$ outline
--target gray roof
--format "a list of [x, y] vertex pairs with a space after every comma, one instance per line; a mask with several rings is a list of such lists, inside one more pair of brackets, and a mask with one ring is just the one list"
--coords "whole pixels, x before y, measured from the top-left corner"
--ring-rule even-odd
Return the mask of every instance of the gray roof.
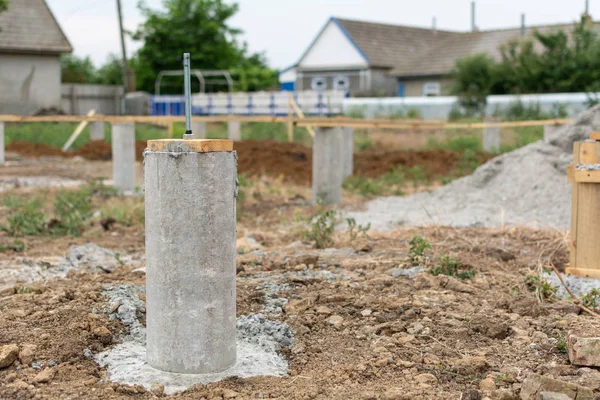
[[8, 10], [0, 14], [0, 52], [36, 53], [53, 54], [67, 53], [72, 51], [72, 47], [64, 33], [44, 0], [9, 0]]
[[439, 30], [435, 32], [431, 29], [385, 24], [335, 18], [347, 32], [356, 44], [369, 59], [369, 63], [372, 67], [395, 68], [400, 68], [409, 66], [423, 54], [424, 49], [429, 49], [441, 41], [459, 34], [460, 33]]
[[[471, 32], [446, 31], [376, 23], [335, 18], [341, 25], [356, 44], [368, 58], [371, 67], [390, 68], [390, 75], [405, 77], [417, 76], [446, 75], [452, 72], [458, 59], [470, 55], [485, 52], [497, 60], [501, 59], [500, 46], [514, 40], [519, 39], [521, 34], [521, 28]], [[557, 30], [563, 30], [572, 31], [575, 23], [569, 24], [534, 26], [526, 27], [525, 36], [531, 36], [536, 29], [545, 33]]]
[[[443, 75], [452, 72], [458, 59], [474, 54], [485, 53], [498, 61], [501, 60], [501, 46], [510, 42], [521, 38], [521, 28], [509, 29], [461, 33], [448, 37], [429, 48], [424, 48], [422, 53], [410, 65], [397, 65], [389, 74], [397, 76], [406, 76]], [[526, 28], [524, 36], [529, 37], [537, 30], [544, 33], [560, 30], [572, 31], [575, 24], [562, 24], [531, 27]]]

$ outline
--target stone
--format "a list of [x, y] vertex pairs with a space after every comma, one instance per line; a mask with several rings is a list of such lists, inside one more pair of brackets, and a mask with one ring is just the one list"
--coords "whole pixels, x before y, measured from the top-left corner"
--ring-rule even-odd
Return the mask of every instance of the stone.
[[56, 369], [54, 368], [45, 368], [45, 369], [41, 371], [33, 378], [32, 383], [35, 384], [43, 383], [47, 383], [53, 379], [56, 374]]
[[320, 306], [315, 309], [316, 313], [322, 315], [330, 315], [332, 314], [332, 310], [329, 308], [325, 306]]
[[20, 390], [28, 390], [33, 389], [33, 386], [22, 380], [18, 379], [7, 385], [7, 387], [9, 387]]
[[368, 309], [364, 309], [366, 310], [361, 311], [361, 315], [364, 317], [367, 317], [371, 315], [372, 314], [372, 310]]
[[571, 398], [565, 394], [553, 392], [542, 392], [538, 394], [537, 400], [571, 400]]
[[18, 357], [19, 353], [19, 349], [17, 345], [13, 344], [8, 345], [0, 346], [0, 369], [9, 367]]
[[223, 389], [223, 393], [222, 395], [224, 399], [229, 399], [236, 398], [238, 395], [238, 393], [232, 390], [228, 389]]
[[518, 400], [518, 397], [512, 390], [508, 389], [497, 389], [499, 390], [494, 390], [491, 394], [491, 399], [494, 400]]
[[411, 334], [412, 335], [417, 335], [421, 333], [423, 331], [424, 327], [421, 323], [414, 323], [407, 329], [407, 333]]
[[465, 356], [464, 358], [455, 360], [452, 364], [453, 368], [458, 372], [465, 375], [476, 375], [485, 371], [489, 366], [489, 365], [485, 357], [479, 356]]
[[390, 388], [381, 396], [381, 400], [406, 400], [411, 399], [411, 396], [407, 395], [406, 393], [406, 389], [400, 388]]
[[438, 383], [437, 382], [437, 378], [432, 374], [427, 373], [423, 373], [416, 376], [415, 379], [418, 383], [423, 384], [428, 384], [426, 385]]
[[152, 382], [150, 390], [153, 395], [160, 397], [164, 394], [164, 385], [158, 382]]
[[556, 303], [552, 303], [545, 306], [546, 309], [556, 311], [562, 315], [573, 314], [577, 315], [581, 313], [580, 307], [575, 304], [568, 302], [558, 302]]
[[24, 345], [23, 345], [19, 353], [19, 357], [21, 364], [26, 365], [30, 365], [35, 359], [35, 354], [36, 346], [32, 344], [26, 344]]
[[528, 400], [539, 399], [539, 394], [546, 392], [551, 392], [560, 393], [568, 396], [569, 399], [586, 400], [594, 400], [595, 398], [591, 389], [585, 387], [544, 376], [538, 374], [532, 373], [523, 381], [520, 394], [520, 398], [523, 400]]
[[326, 321], [335, 328], [340, 328], [342, 325], [344, 321], [343, 317], [336, 315], [332, 316]]
[[491, 392], [495, 390], [496, 389], [496, 385], [494, 379], [490, 378], [486, 378], [482, 380], [481, 380], [479, 384], [479, 388], [484, 392]]
[[482, 396], [481, 393], [477, 390], [472, 389], [466, 391], [461, 394], [460, 400], [482, 400]]
[[600, 367], [600, 337], [580, 337], [570, 334], [567, 338], [567, 344], [569, 360], [572, 364], [580, 366], [589, 366]]
[[100, 339], [101, 343], [107, 344], [111, 342], [112, 338], [112, 333], [106, 327], [102, 326], [96, 328], [92, 331], [93, 335]]

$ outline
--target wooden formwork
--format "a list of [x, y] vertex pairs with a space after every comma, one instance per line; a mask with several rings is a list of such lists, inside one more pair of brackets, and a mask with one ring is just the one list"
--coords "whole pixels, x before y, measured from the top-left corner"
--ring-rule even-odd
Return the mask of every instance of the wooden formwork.
[[570, 252], [570, 261], [565, 273], [578, 276], [595, 278], [600, 279], [600, 141], [600, 133], [592, 133], [590, 141], [574, 143], [573, 158], [573, 164], [567, 167], [568, 182], [572, 184], [572, 203], [571, 228], [569, 244]]

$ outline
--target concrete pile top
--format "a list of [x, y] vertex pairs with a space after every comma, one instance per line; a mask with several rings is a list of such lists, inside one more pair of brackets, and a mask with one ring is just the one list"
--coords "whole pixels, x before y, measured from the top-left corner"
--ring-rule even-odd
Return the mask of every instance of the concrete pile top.
[[160, 139], [158, 140], [150, 140], [146, 143], [150, 151], [186, 152], [206, 153], [213, 152], [233, 152], [233, 140], [215, 139]]

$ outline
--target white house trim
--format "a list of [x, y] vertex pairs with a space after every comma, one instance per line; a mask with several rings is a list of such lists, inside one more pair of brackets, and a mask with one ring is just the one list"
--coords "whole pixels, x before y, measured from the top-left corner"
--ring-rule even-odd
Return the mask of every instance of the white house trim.
[[347, 69], [360, 69], [368, 67], [368, 62], [345, 32], [335, 20], [331, 19], [315, 40], [299, 62], [298, 67], [305, 70], [314, 69], [324, 70], [333, 69], [339, 70], [340, 68]]

